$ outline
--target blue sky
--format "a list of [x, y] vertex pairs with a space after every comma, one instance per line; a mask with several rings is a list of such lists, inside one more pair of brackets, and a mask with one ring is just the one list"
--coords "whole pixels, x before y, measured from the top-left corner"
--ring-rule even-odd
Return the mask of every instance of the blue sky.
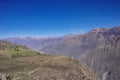
[[10, 37], [19, 36], [38, 36], [42, 37], [49, 36], [60, 36], [72, 33], [76, 33], [80, 34], [86, 32], [91, 29], [98, 27], [112, 27], [120, 25], [120, 0], [0, 0], [0, 38]]

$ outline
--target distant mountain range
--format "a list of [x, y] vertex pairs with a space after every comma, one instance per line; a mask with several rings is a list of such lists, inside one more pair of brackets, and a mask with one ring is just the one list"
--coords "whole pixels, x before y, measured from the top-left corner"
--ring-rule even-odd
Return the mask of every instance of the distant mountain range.
[[118, 27], [108, 28], [100, 28], [94, 29], [90, 31], [87, 33], [80, 35], [70, 35], [61, 37], [53, 38], [39, 38], [39, 39], [28, 37], [30, 38], [24, 38], [26, 39], [20, 38], [8, 38], [3, 40], [9, 41], [14, 43], [19, 44], [25, 45], [34, 50], [41, 51], [47, 53], [63, 55], [73, 57], [80, 60], [84, 62], [90, 67], [93, 69], [96, 74], [100, 79], [101, 80], [107, 80], [107, 78], [109, 78], [108, 80], [119, 80], [120, 78], [120, 63], [119, 65], [120, 57], [120, 26], [116, 26]]
[[9, 41], [16, 44], [26, 45], [28, 47], [33, 50], [37, 50], [38, 51], [49, 45], [50, 45], [54, 44], [58, 41], [62, 39], [58, 37], [53, 38], [55, 37], [51, 38], [53, 37], [49, 38], [43, 38], [29, 37], [12, 37], [10, 38], [5, 39], [3, 40]]

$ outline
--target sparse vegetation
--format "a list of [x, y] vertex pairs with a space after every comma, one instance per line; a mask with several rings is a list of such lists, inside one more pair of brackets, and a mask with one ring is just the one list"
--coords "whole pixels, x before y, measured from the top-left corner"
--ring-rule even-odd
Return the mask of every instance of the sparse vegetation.
[[[13, 45], [12, 43], [8, 42], [7, 41], [8, 44], [5, 43], [7, 42], [3, 41], [1, 41], [0, 48], [0, 54], [1, 56], [0, 57], [4, 56], [5, 57], [6, 56], [7, 58], [8, 54], [10, 58], [10, 56], [13, 57], [19, 57], [22, 56], [20, 57], [28, 56], [32, 56], [30, 55], [34, 56], [32, 55], [38, 55], [38, 52], [32, 51], [25, 46], [19, 45]], [[39, 54], [40, 56], [40, 53]]]

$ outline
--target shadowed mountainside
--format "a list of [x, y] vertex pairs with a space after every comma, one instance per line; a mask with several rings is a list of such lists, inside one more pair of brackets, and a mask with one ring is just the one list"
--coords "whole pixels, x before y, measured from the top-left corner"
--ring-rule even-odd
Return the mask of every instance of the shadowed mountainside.
[[[95, 71], [96, 75], [100, 77], [100, 79], [105, 77], [104, 73], [108, 73], [106, 75], [107, 78], [108, 76], [109, 80], [119, 80], [120, 78], [120, 63], [119, 65], [120, 57], [120, 27], [114, 27], [116, 28], [109, 29], [103, 32], [100, 32], [95, 36], [99, 37], [93, 40], [98, 42], [95, 43], [95, 44], [99, 42], [99, 45], [95, 48], [88, 52], [82, 55], [81, 56], [81, 57], [84, 56], [82, 61], [83, 61], [88, 65]], [[102, 41], [99, 41], [100, 40]]]

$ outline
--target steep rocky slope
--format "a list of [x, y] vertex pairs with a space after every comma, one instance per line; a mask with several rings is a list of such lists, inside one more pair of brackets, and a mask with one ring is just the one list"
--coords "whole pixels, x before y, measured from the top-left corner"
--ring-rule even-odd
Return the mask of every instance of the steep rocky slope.
[[[87, 63], [86, 64], [90, 66], [95, 72], [98, 77], [99, 75], [99, 78], [104, 80], [105, 76], [106, 78], [110, 78], [108, 80], [119, 80], [120, 78], [120, 63], [119, 65], [120, 57], [120, 27], [116, 27], [111, 29], [110, 29], [106, 31], [98, 33], [97, 36], [100, 36], [101, 42], [99, 40], [100, 44], [97, 47], [85, 54], [81, 55], [81, 57], [84, 56], [84, 57], [83, 61]], [[108, 79], [105, 79], [106, 80]]]
[[[4, 56], [6, 56], [10, 54], [11, 57], [2, 57], [0, 61], [0, 80], [97, 80], [92, 70], [88, 68], [85, 64], [83, 64], [78, 61], [77, 60], [62, 56], [52, 55], [41, 54], [37, 52], [34, 52], [30, 50], [24, 46], [15, 45], [11, 43], [4, 41], [0, 41], [0, 55], [3, 54], [5, 54], [5, 51], [8, 53]], [[11, 56], [12, 54], [16, 54], [16, 56]], [[20, 53], [16, 52], [19, 51]], [[17, 55], [20, 54], [22, 55]], [[4, 50], [3, 48], [4, 46]]]

